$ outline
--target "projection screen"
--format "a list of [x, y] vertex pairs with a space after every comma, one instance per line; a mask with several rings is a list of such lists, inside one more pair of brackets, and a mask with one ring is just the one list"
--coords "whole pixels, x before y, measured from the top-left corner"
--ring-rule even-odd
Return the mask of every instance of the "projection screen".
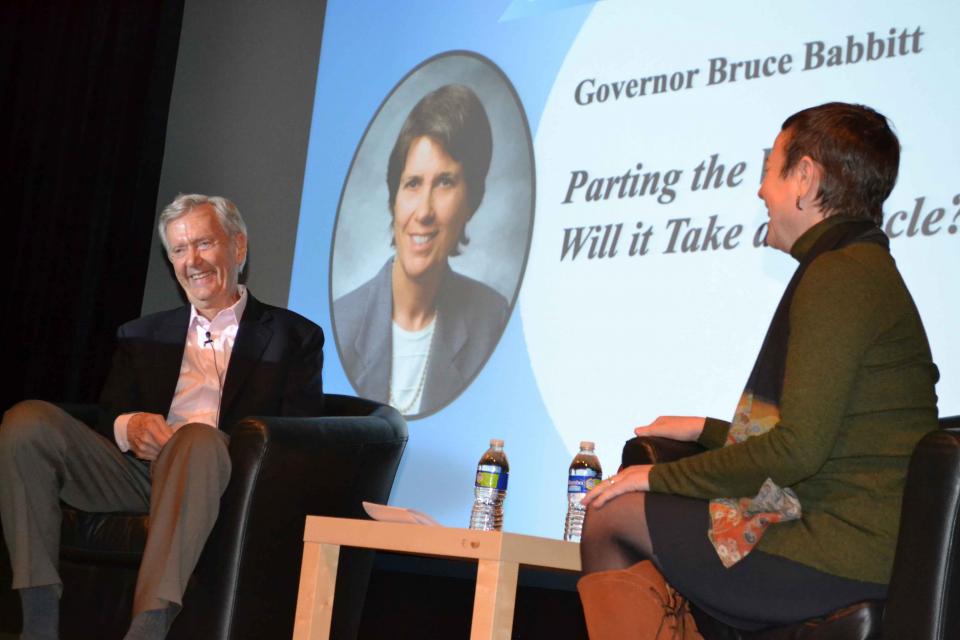
[[[629, 1], [359, 2], [328, 0], [288, 305], [322, 325], [327, 332], [326, 390], [386, 399], [384, 357], [390, 300], [379, 299], [407, 245], [394, 237], [388, 169], [392, 150], [408, 116], [421, 99], [445, 86], [465, 87], [480, 100], [489, 121], [492, 145], [482, 201], [464, 225], [469, 241], [448, 264], [469, 292], [440, 314], [434, 338], [452, 353], [449, 376], [423, 380], [421, 406], [407, 411], [411, 439], [390, 501], [427, 512], [448, 526], [467, 526], [475, 464], [491, 437], [503, 438], [511, 469], [504, 528], [511, 531], [555, 537], [562, 536], [567, 468], [580, 440], [594, 440], [606, 475], [616, 471], [622, 444], [636, 427], [663, 413], [730, 417], [779, 298], [796, 264], [790, 256], [764, 246], [766, 210], [757, 196], [764, 159], [784, 119], [800, 109], [833, 100], [868, 104], [891, 118], [903, 146], [899, 182], [884, 208], [893, 255], [921, 311], [941, 377], [937, 388], [941, 415], [960, 413], [960, 342], [957, 338], [960, 204], [960, 131], [956, 66], [960, 56], [960, 5], [935, 1], [889, 4], [814, 1], [795, 7], [693, 1], [664, 9]], [[455, 322], [467, 327], [467, 341], [459, 345], [446, 333]], [[440, 241], [419, 235], [416, 243]]]

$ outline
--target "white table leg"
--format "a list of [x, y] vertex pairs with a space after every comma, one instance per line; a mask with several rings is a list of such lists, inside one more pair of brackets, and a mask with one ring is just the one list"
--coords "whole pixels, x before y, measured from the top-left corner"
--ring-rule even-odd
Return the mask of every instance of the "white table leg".
[[471, 630], [471, 640], [507, 640], [511, 638], [519, 565], [515, 562], [509, 562], [490, 560], [479, 560]]
[[340, 549], [340, 545], [305, 542], [298, 597], [293, 638], [297, 640], [327, 640], [330, 634], [331, 622]]

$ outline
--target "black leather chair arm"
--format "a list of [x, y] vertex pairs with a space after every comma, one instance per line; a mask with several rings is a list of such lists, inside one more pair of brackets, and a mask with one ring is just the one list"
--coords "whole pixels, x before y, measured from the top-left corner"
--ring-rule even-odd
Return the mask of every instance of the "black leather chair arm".
[[622, 451], [621, 469], [627, 466], [641, 464], [654, 464], [660, 462], [670, 462], [704, 452], [705, 448], [695, 442], [678, 441], [662, 437], [644, 436], [642, 437], [634, 437], [626, 442]]
[[941, 426], [953, 425], [955, 427], [927, 433], [917, 446], [911, 459], [904, 494], [897, 549], [883, 626], [884, 638], [912, 638], [926, 640], [960, 638], [960, 578], [956, 571], [960, 549], [960, 430], [960, 417], [940, 419]]

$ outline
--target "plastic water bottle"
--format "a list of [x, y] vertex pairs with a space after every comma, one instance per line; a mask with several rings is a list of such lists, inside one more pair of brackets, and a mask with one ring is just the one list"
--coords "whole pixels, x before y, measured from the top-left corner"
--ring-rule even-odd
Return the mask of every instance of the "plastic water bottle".
[[475, 497], [470, 519], [470, 529], [487, 531], [492, 530], [501, 531], [503, 522], [503, 505], [506, 495], [509, 473], [509, 464], [503, 449], [504, 440], [496, 439], [491, 439], [489, 448], [479, 460], [476, 474], [474, 491]]
[[564, 540], [579, 542], [581, 535], [585, 512], [585, 507], [581, 505], [582, 498], [600, 481], [602, 474], [600, 462], [594, 452], [595, 444], [589, 441], [581, 441], [580, 450], [573, 460], [569, 468], [567, 496], [568, 500], [568, 509], [565, 521], [564, 534]]

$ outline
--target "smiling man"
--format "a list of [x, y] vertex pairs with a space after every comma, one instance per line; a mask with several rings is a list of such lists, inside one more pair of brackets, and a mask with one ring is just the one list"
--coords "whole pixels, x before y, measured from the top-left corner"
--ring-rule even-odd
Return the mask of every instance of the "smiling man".
[[324, 337], [321, 328], [298, 314], [259, 302], [238, 282], [247, 257], [247, 229], [235, 205], [225, 198], [182, 194], [162, 211], [157, 230], [189, 305], [135, 320], [120, 327], [113, 365], [101, 396], [101, 416], [95, 432], [52, 404], [34, 400], [23, 401], [7, 411], [0, 426], [0, 515], [14, 573], [13, 588], [20, 590], [24, 616], [23, 639], [57, 638], [61, 581], [58, 573], [60, 501], [89, 512], [123, 511], [149, 513], [149, 530], [134, 597], [133, 620], [126, 639], [163, 638], [181, 606], [184, 590], [218, 514], [220, 498], [229, 481], [231, 470], [226, 429], [246, 415], [320, 415], [323, 408], [321, 369]]

